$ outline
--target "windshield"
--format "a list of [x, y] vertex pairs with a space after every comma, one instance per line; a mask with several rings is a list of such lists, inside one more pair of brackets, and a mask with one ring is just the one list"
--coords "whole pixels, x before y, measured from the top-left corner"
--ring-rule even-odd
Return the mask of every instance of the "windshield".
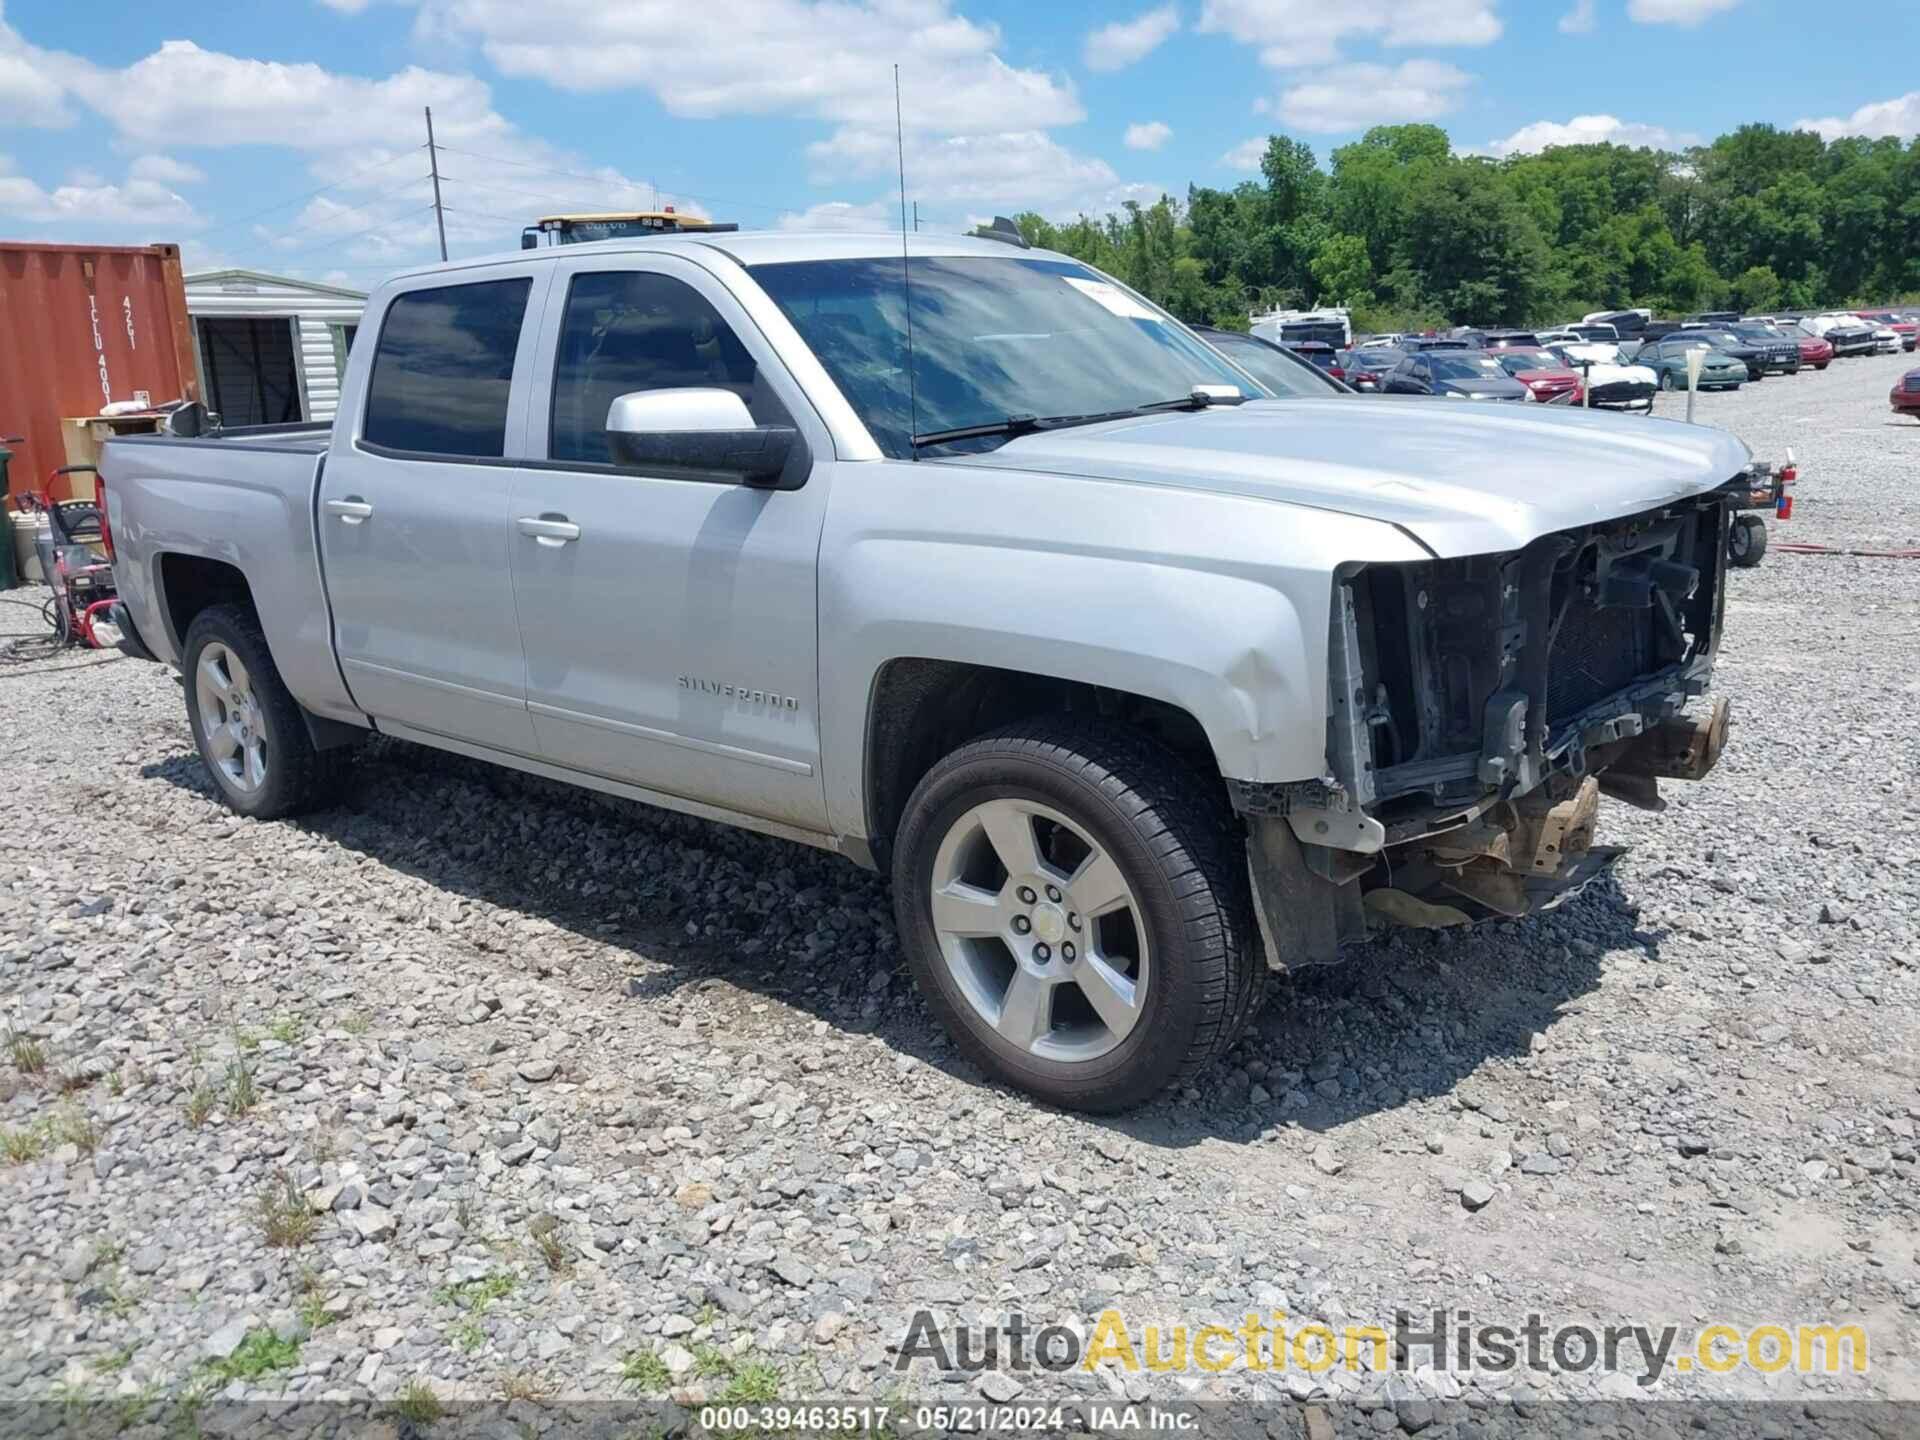
[[1508, 377], [1500, 364], [1488, 355], [1450, 352], [1436, 352], [1429, 356], [1433, 375], [1440, 380], [1471, 380], [1491, 378], [1504, 379]]
[[[901, 258], [874, 257], [753, 265], [751, 273], [803, 337], [888, 456], [911, 458], [913, 436], [996, 424], [1017, 416], [1049, 418], [1101, 415], [1188, 397], [1197, 385], [1232, 387], [1243, 396], [1261, 393], [1247, 376], [1156, 308], [1076, 262], [1024, 257], [917, 257], [910, 262], [914, 370], [911, 414], [906, 368], [906, 309]], [[984, 437], [972, 443], [1002, 443], [1006, 437]]]
[[1252, 337], [1235, 333], [1209, 333], [1205, 338], [1231, 360], [1276, 394], [1318, 397], [1340, 392], [1338, 386], [1322, 371], [1296, 357]]
[[1685, 332], [1686, 338], [1692, 341], [1701, 341], [1713, 347], [1721, 347], [1740, 344], [1739, 337], [1723, 329], [1693, 329]]
[[1506, 350], [1495, 355], [1496, 362], [1510, 375], [1539, 370], [1558, 368], [1558, 359], [1549, 352], [1529, 350]]

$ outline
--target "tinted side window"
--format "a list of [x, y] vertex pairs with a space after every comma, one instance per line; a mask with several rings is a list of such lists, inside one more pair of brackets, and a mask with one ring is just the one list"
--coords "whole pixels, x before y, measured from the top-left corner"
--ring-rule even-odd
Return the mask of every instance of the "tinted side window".
[[600, 272], [577, 275], [571, 283], [558, 343], [550, 433], [551, 459], [612, 463], [604, 424], [613, 399], [628, 392], [675, 388], [724, 388], [741, 396], [757, 423], [786, 423], [786, 410], [761, 381], [753, 358], [728, 324], [699, 293], [678, 279], [647, 272]]
[[373, 363], [363, 437], [367, 443], [403, 451], [481, 458], [502, 457], [514, 359], [531, 285], [527, 277], [407, 292], [394, 300], [386, 313]]

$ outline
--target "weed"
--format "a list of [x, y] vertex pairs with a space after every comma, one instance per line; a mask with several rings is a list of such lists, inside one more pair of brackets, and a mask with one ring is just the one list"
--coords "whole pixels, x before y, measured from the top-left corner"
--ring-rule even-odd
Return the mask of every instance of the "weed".
[[550, 1214], [540, 1214], [529, 1221], [528, 1232], [549, 1271], [560, 1272], [567, 1268], [569, 1261], [567, 1249], [559, 1234], [561, 1223], [558, 1218]]
[[269, 1026], [268, 1033], [277, 1042], [288, 1045], [297, 1044], [304, 1032], [304, 1023], [299, 1016], [287, 1015], [279, 1017]]
[[781, 1373], [777, 1367], [764, 1360], [752, 1359], [736, 1364], [725, 1387], [714, 1398], [719, 1404], [765, 1404], [779, 1400]]
[[95, 1361], [93, 1368], [102, 1375], [117, 1374], [128, 1366], [139, 1348], [134, 1345], [127, 1345]]
[[429, 1384], [422, 1380], [412, 1380], [392, 1404], [391, 1411], [397, 1418], [416, 1426], [429, 1426], [446, 1414], [445, 1407]]
[[126, 1089], [126, 1083], [121, 1071], [117, 1069], [108, 1073], [106, 1080], [109, 1095], [114, 1098], [122, 1097]]
[[194, 1085], [188, 1095], [185, 1105], [185, 1116], [190, 1127], [196, 1129], [201, 1128], [211, 1116], [217, 1104], [217, 1095], [202, 1076], [196, 1075]]
[[76, 1065], [56, 1068], [51, 1075], [51, 1088], [57, 1093], [65, 1095], [75, 1094], [85, 1090], [93, 1084], [95, 1077]]
[[651, 1394], [663, 1392], [670, 1388], [672, 1381], [671, 1373], [660, 1356], [651, 1350], [636, 1350], [626, 1353], [621, 1364], [621, 1387]]
[[236, 1027], [233, 1033], [233, 1039], [237, 1050], [242, 1054], [248, 1054], [258, 1050], [260, 1043], [260, 1037], [257, 1031], [251, 1029]]
[[278, 1248], [289, 1248], [305, 1244], [312, 1239], [318, 1219], [290, 1174], [281, 1169], [261, 1192], [258, 1201], [258, 1215], [267, 1246]]
[[517, 1283], [514, 1276], [504, 1271], [482, 1276], [444, 1287], [435, 1292], [436, 1299], [474, 1315], [482, 1315], [495, 1300], [503, 1299], [513, 1291]]
[[8, 1164], [18, 1164], [30, 1162], [38, 1158], [45, 1148], [47, 1137], [46, 1127], [42, 1125], [15, 1130], [0, 1130], [0, 1155]]
[[452, 1327], [448, 1332], [449, 1341], [458, 1349], [469, 1354], [476, 1352], [486, 1344], [487, 1334], [479, 1324], [471, 1320], [465, 1320]]
[[365, 1034], [369, 1028], [369, 1022], [365, 1017], [356, 1013], [349, 1013], [341, 1020], [341, 1026], [348, 1034], [357, 1036]]
[[710, 1327], [719, 1321], [721, 1312], [716, 1304], [709, 1300], [703, 1304], [697, 1314], [697, 1324]]
[[73, 1144], [83, 1154], [90, 1155], [95, 1152], [102, 1137], [100, 1129], [93, 1117], [76, 1107], [69, 1107], [55, 1116], [49, 1124], [49, 1137], [55, 1144]]
[[296, 1283], [299, 1298], [298, 1315], [307, 1332], [312, 1335], [331, 1323], [337, 1318], [326, 1310], [327, 1297], [319, 1272], [311, 1266], [302, 1265]]
[[104, 1268], [117, 1264], [124, 1256], [126, 1249], [125, 1242], [114, 1239], [101, 1240], [95, 1248], [95, 1266]]
[[301, 1346], [300, 1339], [281, 1339], [270, 1329], [260, 1328], [248, 1332], [232, 1353], [223, 1359], [209, 1359], [202, 1364], [203, 1372], [223, 1384], [239, 1379], [253, 1379], [265, 1374], [290, 1368], [298, 1362]]
[[455, 1222], [464, 1233], [472, 1231], [477, 1217], [474, 1212], [471, 1199], [468, 1195], [462, 1194], [456, 1201], [454, 1213]]
[[499, 1378], [498, 1384], [502, 1397], [508, 1401], [519, 1400], [533, 1401], [545, 1393], [545, 1383], [536, 1375], [528, 1371], [504, 1371]]
[[237, 1058], [229, 1064], [226, 1073], [226, 1101], [228, 1112], [236, 1116], [247, 1114], [258, 1101], [258, 1091], [251, 1068]]
[[338, 1139], [333, 1131], [323, 1129], [312, 1132], [307, 1143], [308, 1154], [316, 1163], [324, 1164], [335, 1158], [338, 1152]]
[[10, 1026], [6, 1029], [5, 1046], [9, 1062], [21, 1075], [34, 1076], [42, 1074], [46, 1070], [47, 1059], [44, 1047], [29, 1037], [21, 1035]]

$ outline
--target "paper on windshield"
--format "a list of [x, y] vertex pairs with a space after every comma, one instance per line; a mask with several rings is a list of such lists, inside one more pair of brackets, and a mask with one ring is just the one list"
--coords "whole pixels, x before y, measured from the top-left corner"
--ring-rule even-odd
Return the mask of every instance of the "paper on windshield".
[[1065, 282], [1101, 305], [1111, 313], [1122, 318], [1162, 322], [1164, 317], [1136, 300], [1124, 291], [1107, 282], [1064, 275]]

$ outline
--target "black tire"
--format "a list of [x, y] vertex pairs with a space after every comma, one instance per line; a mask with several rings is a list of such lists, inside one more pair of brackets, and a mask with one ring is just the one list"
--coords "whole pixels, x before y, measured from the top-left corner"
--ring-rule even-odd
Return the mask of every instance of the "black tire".
[[[246, 607], [228, 604], [204, 608], [190, 624], [183, 646], [184, 685], [190, 730], [221, 801], [234, 812], [265, 821], [328, 807], [340, 797], [352, 754], [351, 748], [315, 749], [301, 708], [282, 682], [256, 615]], [[239, 788], [214, 759], [196, 698], [196, 675], [205, 650], [214, 642], [228, 647], [246, 668], [250, 689], [258, 708], [267, 764], [265, 780], [252, 790]]]
[[1752, 514], [1740, 514], [1733, 517], [1728, 543], [1730, 564], [1740, 568], [1753, 568], [1760, 563], [1767, 550], [1768, 534], [1764, 521], [1760, 516]]
[[1659, 375], [1659, 390], [1671, 392], [1675, 387], [1672, 372], [1663, 369]]
[[[994, 1077], [1062, 1108], [1110, 1114], [1140, 1105], [1169, 1085], [1188, 1080], [1235, 1043], [1265, 992], [1266, 965], [1253, 923], [1243, 839], [1223, 795], [1210, 795], [1205, 780], [1174, 754], [1142, 734], [1095, 718], [1039, 717], [974, 740], [935, 764], [909, 799], [893, 851], [894, 908], [908, 961], [922, 996], [964, 1053]], [[977, 805], [1007, 796], [1041, 803], [1083, 827], [1114, 860], [1139, 903], [1152, 959], [1140, 1020], [1116, 1047], [1095, 1059], [1067, 1062], [1036, 1056], [1003, 1038], [965, 998], [942, 955], [932, 921], [931, 889], [934, 863], [946, 833]]]

